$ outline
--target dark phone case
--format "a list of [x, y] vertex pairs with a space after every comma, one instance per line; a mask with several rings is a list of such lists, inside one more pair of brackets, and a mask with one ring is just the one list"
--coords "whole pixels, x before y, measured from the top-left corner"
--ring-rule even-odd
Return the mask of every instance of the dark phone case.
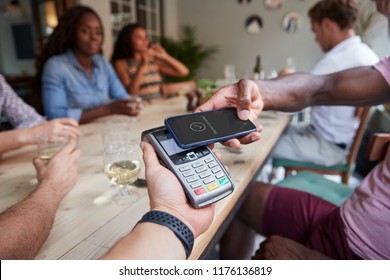
[[[253, 123], [248, 120], [253, 126], [251, 130], [242, 131], [232, 134], [225, 136], [212, 138], [207, 140], [190, 143], [183, 143], [179, 138], [175, 132], [175, 130], [169, 122], [174, 119], [195, 114], [204, 114], [205, 112], [196, 112], [198, 113], [193, 113], [174, 116], [166, 118], [164, 121], [165, 126], [168, 130], [179, 147], [183, 148], [184, 149], [188, 149], [200, 146], [207, 145], [218, 142], [220, 142], [235, 138], [239, 138], [244, 136], [252, 132], [256, 131], [256, 127]], [[236, 108], [232, 107], [228, 107], [224, 108], [218, 109], [212, 111], [227, 110], [234, 110], [234, 113], [236, 113]], [[206, 111], [206, 112], [210, 112], [211, 111]]]

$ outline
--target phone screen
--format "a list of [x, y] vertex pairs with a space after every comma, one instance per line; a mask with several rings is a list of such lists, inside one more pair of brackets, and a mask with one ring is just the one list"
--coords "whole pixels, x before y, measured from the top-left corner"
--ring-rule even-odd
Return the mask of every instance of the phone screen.
[[237, 117], [236, 108], [225, 108], [217, 110], [195, 113], [171, 117], [166, 119], [165, 123], [169, 131], [173, 134], [175, 139], [179, 146], [186, 148], [199, 145], [204, 145], [237, 137], [243, 136], [251, 132], [256, 131], [255, 125], [250, 121], [243, 121]]

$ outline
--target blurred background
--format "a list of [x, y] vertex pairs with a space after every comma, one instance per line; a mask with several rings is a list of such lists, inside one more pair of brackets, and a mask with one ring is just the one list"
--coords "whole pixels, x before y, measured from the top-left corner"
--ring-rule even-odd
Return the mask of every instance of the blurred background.
[[[0, 0], [0, 72], [9, 77], [29, 77], [35, 74], [35, 58], [39, 53], [44, 42], [58, 22], [58, 18], [68, 7], [78, 4], [88, 5], [94, 8], [102, 19], [105, 30], [104, 55], [110, 57], [116, 34], [125, 23], [138, 22], [145, 26], [152, 42], [160, 42], [162, 38], [179, 41], [184, 29], [190, 27], [195, 44], [203, 49], [214, 48], [215, 52], [202, 61], [202, 66], [196, 73], [195, 78], [219, 79], [224, 77], [224, 67], [228, 64], [234, 65], [237, 78], [252, 77], [257, 55], [261, 57], [261, 63], [268, 78], [273, 70], [279, 70], [287, 66], [287, 60], [292, 61], [297, 71], [309, 71], [322, 54], [321, 50], [314, 40], [314, 36], [311, 31], [307, 11], [317, 1], [311, 0], [297, 0], [281, 1], [279, 6], [272, 8], [267, 7], [266, 3], [276, 1], [253, 0], [249, 1], [229, 0], [67, 0], [20, 0], [16, 1]], [[360, 0], [362, 8], [359, 20], [359, 29], [365, 41], [382, 57], [390, 53], [387, 25], [384, 18], [380, 15], [376, 14], [374, 4], [367, 0]], [[283, 29], [283, 20], [292, 11], [300, 17], [300, 23], [296, 30], [288, 32]], [[262, 21], [262, 26], [254, 32], [249, 32], [245, 22], [252, 16], [258, 16]]]

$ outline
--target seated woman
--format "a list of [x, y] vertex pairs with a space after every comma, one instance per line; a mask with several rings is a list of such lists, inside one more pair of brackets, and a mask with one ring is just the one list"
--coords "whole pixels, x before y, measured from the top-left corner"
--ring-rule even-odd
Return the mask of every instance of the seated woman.
[[[111, 65], [101, 54], [101, 49], [103, 41], [103, 27], [99, 16], [91, 8], [83, 6], [75, 6], [67, 11], [49, 38], [42, 57], [38, 63], [38, 70], [41, 75], [43, 102], [44, 111], [48, 118], [70, 117], [82, 123], [91, 121], [99, 117], [111, 114], [121, 114], [133, 116], [137, 115], [141, 106], [139, 100], [129, 98], [125, 89], [117, 77]], [[113, 101], [108, 103], [108, 98]]]
[[114, 49], [111, 61], [119, 77], [129, 94], [135, 96], [139, 96], [144, 99], [148, 100], [160, 97], [161, 93], [162, 78], [160, 74], [175, 77], [186, 77], [189, 73], [188, 68], [182, 63], [168, 54], [160, 44], [150, 44], [145, 29], [137, 24], [131, 24], [124, 27], [119, 34]]
[[14, 91], [5, 80], [1, 74], [0, 77], [0, 115], [7, 118], [8, 122], [16, 129], [0, 132], [0, 159], [2, 153], [14, 149], [16, 149], [25, 145], [38, 143], [39, 137], [46, 133], [55, 137], [64, 133], [64, 131], [73, 138], [78, 138], [79, 136], [78, 123], [71, 119], [65, 118], [54, 120], [48, 122], [41, 116], [30, 106], [23, 101]]

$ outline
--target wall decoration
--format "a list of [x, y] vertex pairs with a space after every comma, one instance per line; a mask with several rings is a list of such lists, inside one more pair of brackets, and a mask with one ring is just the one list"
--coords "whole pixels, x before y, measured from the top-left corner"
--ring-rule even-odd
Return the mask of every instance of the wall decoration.
[[239, 4], [246, 5], [244, 4], [248, 4], [252, 1], [250, 0], [238, 0]]
[[276, 10], [280, 9], [283, 5], [284, 0], [264, 0], [264, 3], [267, 9], [270, 10]]
[[259, 33], [263, 27], [263, 21], [261, 17], [257, 15], [252, 15], [246, 19], [245, 26], [245, 28], [248, 33], [255, 34]]
[[283, 19], [282, 24], [284, 31], [285, 31], [289, 33], [293, 33], [299, 30], [303, 25], [304, 20], [302, 16], [299, 14], [295, 12], [289, 12]]

